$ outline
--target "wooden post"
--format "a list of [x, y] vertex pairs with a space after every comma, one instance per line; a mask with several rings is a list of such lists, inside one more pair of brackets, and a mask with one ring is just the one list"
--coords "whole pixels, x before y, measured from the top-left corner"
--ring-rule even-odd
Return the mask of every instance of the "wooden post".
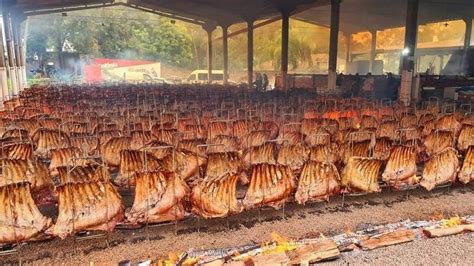
[[281, 11], [282, 18], [282, 22], [281, 55], [281, 70], [282, 84], [282, 88], [285, 92], [288, 88], [288, 83], [287, 79], [288, 69], [288, 65], [289, 43], [289, 22], [290, 12], [286, 10]]
[[336, 90], [336, 85], [337, 73], [336, 75], [337, 63], [338, 41], [340, 10], [340, 6], [341, 0], [331, 0], [331, 14], [330, 37], [329, 57], [328, 76], [328, 90]]

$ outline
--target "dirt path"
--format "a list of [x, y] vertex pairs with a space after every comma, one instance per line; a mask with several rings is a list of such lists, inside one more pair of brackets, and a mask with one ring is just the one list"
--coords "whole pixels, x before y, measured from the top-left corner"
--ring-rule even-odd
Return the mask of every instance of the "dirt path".
[[[148, 228], [148, 233], [145, 229], [133, 230], [118, 230], [109, 236], [110, 247], [106, 247], [104, 239], [92, 239], [75, 242], [72, 237], [62, 241], [57, 239], [44, 242], [25, 244], [19, 248], [19, 254], [14, 256], [0, 257], [0, 262], [17, 262], [20, 256], [24, 262], [47, 265], [57, 264], [72, 265], [95, 263], [116, 265], [119, 261], [130, 259], [135, 263], [146, 259], [166, 256], [171, 252], [181, 252], [192, 248], [199, 249], [238, 246], [248, 243], [268, 240], [272, 231], [287, 237], [298, 238], [306, 236], [316, 236], [321, 233], [331, 235], [349, 228], [353, 230], [364, 224], [380, 224], [409, 219], [429, 219], [434, 213], [441, 212], [448, 216], [474, 214], [474, 186], [452, 188], [449, 192], [445, 187], [430, 193], [422, 190], [411, 191], [408, 198], [405, 192], [395, 192], [350, 198], [346, 198], [346, 206], [341, 208], [341, 198], [333, 198], [330, 203], [314, 203], [301, 206], [291, 204], [285, 207], [285, 219], [282, 211], [262, 210], [260, 214], [257, 210], [248, 212], [226, 219], [206, 220], [189, 219], [176, 225], [165, 225]], [[385, 263], [385, 258], [376, 259], [379, 250], [364, 256], [378, 264]], [[354, 263], [364, 263], [364, 257], [349, 258], [347, 262]], [[422, 262], [416, 260], [416, 254], [410, 264]], [[468, 238], [466, 243], [472, 246], [472, 238]], [[404, 252], [393, 246], [394, 252]], [[421, 243], [412, 243], [408, 245], [424, 245]], [[425, 253], [435, 252], [426, 248]], [[199, 224], [201, 232], [196, 232]], [[467, 250], [458, 250], [469, 254]], [[344, 263], [342, 260], [334, 263]], [[145, 239], [148, 234], [150, 240]]]

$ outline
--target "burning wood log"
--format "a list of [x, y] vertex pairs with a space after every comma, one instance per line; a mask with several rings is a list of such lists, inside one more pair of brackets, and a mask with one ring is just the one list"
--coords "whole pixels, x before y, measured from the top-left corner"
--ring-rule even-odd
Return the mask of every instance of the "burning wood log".
[[396, 230], [398, 231], [391, 232], [376, 236], [370, 238], [366, 240], [362, 240], [359, 245], [365, 250], [372, 250], [377, 248], [409, 242], [415, 240], [415, 234], [410, 230]]
[[318, 262], [328, 260], [336, 259], [340, 257], [340, 252], [337, 245], [335, 241], [330, 239], [325, 239], [317, 242], [308, 244], [298, 247], [294, 250], [288, 252], [288, 256], [290, 260], [290, 265], [309, 265]]
[[465, 232], [474, 232], [474, 224], [462, 224], [453, 227], [443, 228], [428, 228], [423, 230], [423, 231], [427, 236], [431, 238], [447, 236], [451, 235], [458, 234]]

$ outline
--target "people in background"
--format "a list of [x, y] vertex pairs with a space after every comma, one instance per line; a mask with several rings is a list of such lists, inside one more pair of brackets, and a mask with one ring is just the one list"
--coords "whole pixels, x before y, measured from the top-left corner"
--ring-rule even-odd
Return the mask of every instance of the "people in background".
[[356, 73], [355, 76], [354, 81], [351, 87], [351, 96], [354, 97], [360, 96], [359, 95], [361, 84], [361, 79], [358, 73]]
[[266, 73], [264, 73], [263, 76], [263, 90], [266, 91], [270, 88], [268, 88], [269, 84], [269, 80], [268, 77]]
[[256, 75], [256, 79], [254, 83], [254, 85], [257, 91], [261, 91], [262, 89], [263, 82], [263, 78], [261, 74], [262, 73], [257, 73]]
[[388, 73], [387, 74], [387, 88], [388, 98], [395, 100], [398, 98], [398, 92], [400, 85], [400, 80], [394, 77], [392, 73], [390, 72]]
[[364, 97], [373, 99], [374, 97], [374, 86], [375, 82], [374, 78], [370, 72], [367, 75], [362, 88], [363, 94]]

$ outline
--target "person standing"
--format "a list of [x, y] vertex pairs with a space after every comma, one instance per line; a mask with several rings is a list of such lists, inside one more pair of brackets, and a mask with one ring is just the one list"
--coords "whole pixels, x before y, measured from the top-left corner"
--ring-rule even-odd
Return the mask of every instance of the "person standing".
[[374, 85], [375, 81], [374, 78], [370, 72], [367, 75], [362, 88], [364, 97], [372, 99], [374, 98]]
[[266, 91], [268, 90], [269, 82], [268, 77], [266, 73], [264, 73], [263, 76], [263, 90]]

